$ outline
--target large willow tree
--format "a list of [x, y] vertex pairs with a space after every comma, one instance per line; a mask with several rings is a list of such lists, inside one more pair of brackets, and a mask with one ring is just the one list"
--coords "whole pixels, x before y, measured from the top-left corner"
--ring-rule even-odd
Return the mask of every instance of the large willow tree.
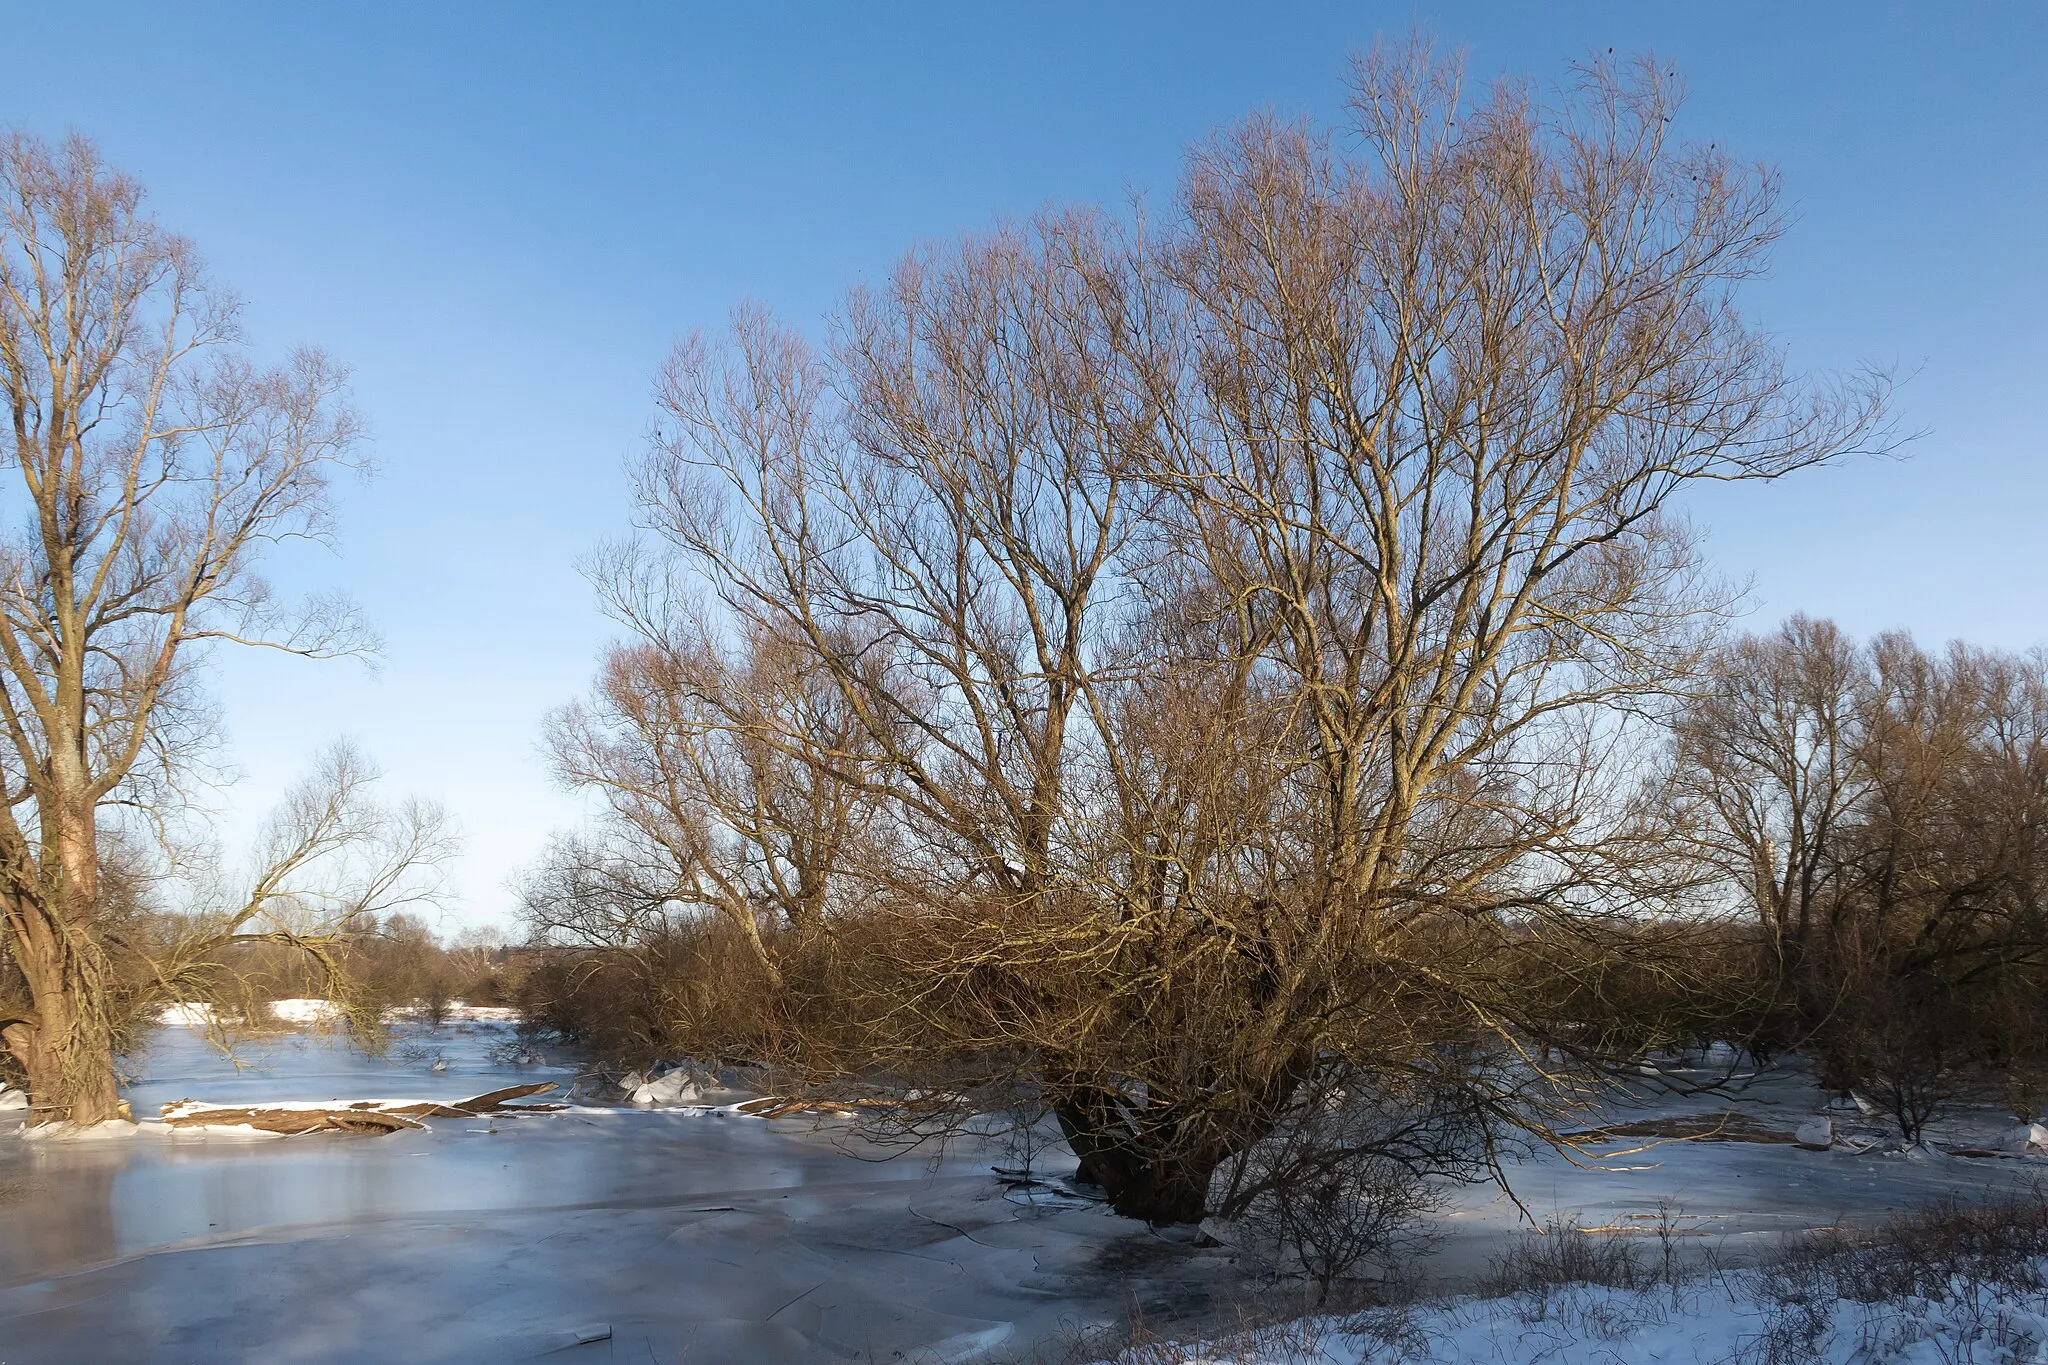
[[[805, 861], [862, 957], [829, 978], [847, 1016], [827, 1056], [790, 1030], [801, 1065], [932, 1076], [926, 1091], [1002, 1087], [1044, 1103], [1122, 1213], [1173, 1222], [1248, 1196], [1212, 1177], [1311, 1103], [1339, 1095], [1376, 1113], [1370, 1142], [1423, 1168], [1482, 1158], [1502, 1125], [1541, 1123], [1525, 1082], [1540, 1050], [1585, 1040], [1554, 1028], [1549, 982], [1638, 928], [1659, 883], [1654, 821], [1625, 798], [1628, 717], [1692, 671], [1724, 601], [1705, 580], [1674, 500], [1699, 480], [1772, 480], [1869, 442], [1883, 384], [1802, 382], [1734, 303], [1780, 230], [1770, 174], [1672, 138], [1676, 91], [1654, 66], [1585, 69], [1552, 104], [1510, 84], [1466, 100], [1456, 66], [1411, 49], [1362, 61], [1344, 128], [1252, 118], [1193, 151], [1172, 213], [1134, 226], [1075, 212], [909, 258], [884, 288], [855, 295], [826, 353], [753, 314], [723, 344], [687, 343], [663, 376], [661, 429], [640, 483], [643, 519], [672, 558], [610, 561], [636, 677], [675, 679], [692, 723], [658, 736], [616, 705], [597, 718], [653, 769], [703, 767], [690, 753], [741, 753], [846, 789], [861, 836]], [[719, 830], [670, 872], [683, 888], [781, 868], [789, 851], [724, 818], [698, 783], [673, 816]], [[833, 694], [830, 707], [764, 703], [755, 669], [703, 662], [734, 650], [775, 657], [778, 686]], [[796, 718], [830, 712], [829, 738]]]

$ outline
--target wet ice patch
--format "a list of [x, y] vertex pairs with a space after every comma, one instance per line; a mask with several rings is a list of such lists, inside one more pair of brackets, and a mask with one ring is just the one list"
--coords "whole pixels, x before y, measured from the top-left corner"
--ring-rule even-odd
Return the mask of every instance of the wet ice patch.
[[1107, 1200], [1101, 1191], [1092, 1187], [1082, 1187], [1069, 1180], [1039, 1174], [1027, 1169], [996, 1166], [991, 1168], [1004, 1190], [1003, 1198], [1012, 1204], [1039, 1209], [1082, 1209], [1103, 1205]]

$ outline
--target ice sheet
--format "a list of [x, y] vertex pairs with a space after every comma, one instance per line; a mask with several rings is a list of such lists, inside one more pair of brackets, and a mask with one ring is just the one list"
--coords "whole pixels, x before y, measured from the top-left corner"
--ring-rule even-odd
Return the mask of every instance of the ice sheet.
[[[1114, 1318], [1132, 1286], [1100, 1271], [1105, 1249], [1152, 1234], [1094, 1209], [1047, 1214], [1008, 1203], [987, 1169], [1004, 1155], [994, 1144], [962, 1145], [936, 1165], [922, 1155], [870, 1161], [848, 1154], [845, 1131], [808, 1122], [618, 1109], [429, 1122], [429, 1130], [378, 1138], [321, 1135], [256, 1142], [181, 1132], [114, 1144], [1, 1143], [0, 1251], [0, 1361], [505, 1361], [567, 1348], [574, 1359], [828, 1361], [874, 1350], [877, 1358], [961, 1358], [1074, 1321]], [[505, 1035], [480, 1028], [436, 1038], [450, 1069], [361, 1059], [320, 1038], [274, 1041], [267, 1069], [234, 1073], [181, 1030], [163, 1034], [129, 1093], [138, 1114], [180, 1097], [219, 1102], [433, 1096], [567, 1074], [567, 1068], [499, 1067], [487, 1053]], [[1198, 1276], [1219, 1257], [1169, 1248], [1167, 1276], [1183, 1261]], [[574, 1346], [574, 1332], [597, 1321], [612, 1326], [609, 1341]]]
[[[320, 1135], [259, 1141], [204, 1133], [160, 1133], [119, 1142], [48, 1144], [0, 1139], [0, 1361], [507, 1361], [562, 1350], [568, 1359], [823, 1361], [968, 1359], [1027, 1346], [1065, 1325], [1114, 1320], [1136, 1301], [1156, 1326], [1197, 1318], [1233, 1293], [1227, 1249], [1192, 1249], [1096, 1209], [1031, 1209], [1006, 1201], [988, 1166], [1014, 1160], [995, 1143], [959, 1145], [937, 1166], [919, 1154], [883, 1162], [830, 1125], [622, 1107], [480, 1120], [430, 1119], [427, 1130], [377, 1138]], [[1515, 1191], [1534, 1216], [1599, 1227], [1676, 1214], [1699, 1239], [1735, 1256], [1794, 1230], [1911, 1207], [1945, 1191], [1993, 1192], [2029, 1182], [2043, 1160], [1922, 1160], [1746, 1143], [1672, 1143], [1583, 1170], [1545, 1154], [1515, 1168]], [[322, 1037], [283, 1037], [259, 1052], [265, 1067], [236, 1072], [182, 1028], [164, 1031], [128, 1093], [139, 1117], [182, 1097], [220, 1103], [441, 1097], [574, 1074], [565, 1060], [514, 1066], [504, 1025], [471, 1020], [415, 1036], [388, 1060], [365, 1059]], [[1458, 1197], [1434, 1271], [1453, 1280], [1476, 1270], [1522, 1222], [1514, 1203], [1478, 1187]], [[1796, 1074], [1751, 1089], [1742, 1106], [1787, 1131], [1817, 1108], [1818, 1094]], [[1630, 1113], [1698, 1112], [1702, 1101], [1661, 1099]], [[609, 1340], [575, 1346], [574, 1333], [596, 1322], [612, 1327]]]

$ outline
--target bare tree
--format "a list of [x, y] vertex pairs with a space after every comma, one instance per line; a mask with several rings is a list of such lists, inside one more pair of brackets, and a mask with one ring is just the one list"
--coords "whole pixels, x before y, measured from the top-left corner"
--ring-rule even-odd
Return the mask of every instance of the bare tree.
[[1708, 682], [1680, 713], [1674, 756], [1686, 827], [1757, 934], [1759, 991], [1774, 1004], [1767, 1026], [1782, 1042], [1814, 1048], [1825, 1086], [1879, 1089], [1912, 1135], [1973, 1064], [2018, 1068], [2038, 1049], [2036, 997], [2048, 955], [2048, 909], [2042, 877], [2048, 816], [2048, 681], [2041, 661], [1960, 646], [1935, 654], [1894, 633], [1859, 648], [1827, 623], [1796, 618], [1771, 636], [1734, 641], [1717, 656]]
[[[669, 914], [716, 913], [741, 934], [762, 977], [777, 987], [781, 976], [763, 932], [814, 936], [825, 923], [838, 864], [866, 829], [871, 808], [855, 783], [839, 780], [834, 769], [857, 770], [866, 742], [826, 676], [789, 642], [756, 631], [735, 650], [720, 651], [702, 630], [684, 634], [643, 589], [630, 550], [600, 560], [599, 583], [618, 590], [615, 611], [641, 638], [611, 651], [590, 704], [565, 708], [550, 719], [549, 738], [558, 777], [571, 788], [596, 790], [608, 805], [607, 856], [592, 860], [589, 843], [566, 842], [555, 851], [558, 874], [581, 865], [583, 884], [555, 903], [642, 907], [636, 915], [664, 922]], [[635, 935], [612, 933], [595, 941], [630, 942]]]
[[1742, 888], [1763, 936], [1765, 1000], [1754, 1016], [1754, 1045], [1768, 1050], [1802, 1041], [1814, 1021], [1827, 1017], [1857, 983], [1835, 970], [1834, 924], [1855, 874], [1845, 854], [1844, 838], [1870, 798], [1872, 775], [1864, 759], [1868, 658], [1831, 623], [1795, 616], [1770, 635], [1737, 639], [1716, 656], [1699, 691], [1680, 714], [1675, 728], [1674, 795], [1702, 856], [1728, 886]]
[[[356, 939], [389, 931], [394, 922], [437, 904], [442, 892], [440, 871], [457, 846], [449, 820], [439, 806], [413, 799], [388, 806], [375, 797], [379, 774], [353, 746], [340, 742], [326, 749], [313, 772], [291, 788], [262, 825], [247, 868], [239, 879], [222, 872], [194, 879], [167, 942], [139, 944], [116, 934], [104, 935], [103, 947], [125, 957], [130, 974], [140, 976], [132, 1009], [174, 1001], [231, 1002], [243, 994], [234, 987], [241, 959], [253, 948], [281, 949], [309, 970], [322, 994], [338, 1003], [356, 1036], [373, 1040], [381, 1029], [377, 1003], [363, 999], [343, 950]], [[229, 1044], [237, 1021], [228, 1012], [215, 1011], [212, 1025], [216, 1042]]]
[[1275, 1133], [1305, 1088], [1419, 1096], [1471, 1116], [1482, 1162], [1500, 1125], [1541, 1123], [1530, 1082], [1537, 1040], [1570, 1045], [1515, 969], [1539, 952], [1560, 971], [1601, 915], [1640, 915], [1663, 890], [1659, 817], [1636, 768], [1631, 721], [1696, 667], [1723, 602], [1705, 581], [1672, 500], [1697, 480], [1771, 479], [1877, 440], [1884, 383], [1807, 384], [1732, 304], [1779, 230], [1770, 176], [1668, 138], [1677, 92], [1657, 68], [1587, 69], [1553, 109], [1513, 86], [1464, 102], [1456, 66], [1411, 49], [1362, 62], [1345, 134], [1253, 118], [1192, 155], [1172, 221], [1125, 226], [1068, 213], [907, 260], [884, 292], [856, 294], [829, 355], [747, 313], [724, 348], [687, 343], [663, 375], [661, 428], [639, 488], [644, 521], [710, 593], [709, 638], [781, 641], [831, 690], [859, 745], [773, 731], [778, 755], [859, 792], [888, 851], [842, 864], [876, 930], [848, 1001], [862, 1051], [809, 1065], [934, 1074], [1036, 1095], [1121, 1212], [1163, 1222], [1201, 1217], [1217, 1166]]
[[117, 1105], [105, 1001], [114, 969], [101, 936], [100, 837], [110, 819], [163, 812], [206, 719], [190, 673], [195, 650], [220, 641], [322, 656], [352, 649], [362, 637], [350, 613], [332, 601], [288, 611], [273, 600], [255, 571], [263, 549], [280, 541], [326, 536], [328, 478], [351, 463], [359, 425], [342, 398], [343, 372], [317, 352], [298, 352], [282, 369], [258, 369], [240, 351], [235, 300], [207, 284], [191, 246], [143, 214], [140, 189], [79, 137], [54, 148], [22, 133], [0, 139], [0, 386], [10, 423], [4, 462], [17, 475], [0, 562], [0, 743], [0, 914], [26, 997], [0, 1024], [38, 1104], [83, 1123], [111, 1116]]

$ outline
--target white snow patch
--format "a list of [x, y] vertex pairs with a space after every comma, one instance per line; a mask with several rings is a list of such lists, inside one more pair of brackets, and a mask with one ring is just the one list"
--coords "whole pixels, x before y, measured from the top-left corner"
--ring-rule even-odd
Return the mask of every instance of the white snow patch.
[[1912, 1297], [1871, 1303], [1842, 1299], [1787, 1305], [1772, 1301], [1753, 1274], [1738, 1273], [1639, 1291], [1584, 1285], [1529, 1290], [1497, 1299], [1467, 1298], [1341, 1317], [1312, 1317], [1214, 1340], [1178, 1343], [1165, 1355], [1155, 1346], [1137, 1348], [1098, 1365], [1139, 1365], [1168, 1360], [1205, 1365], [1386, 1365], [1559, 1365], [1579, 1361], [1618, 1365], [1717, 1365], [1756, 1360], [1794, 1360], [1812, 1365], [2028, 1365], [2048, 1359], [2048, 1294], [2019, 1287], [1957, 1281], [1936, 1298]]
[[[193, 1100], [184, 1100], [163, 1105], [161, 1111], [165, 1119], [179, 1118], [209, 1111], [253, 1107], [211, 1103]], [[329, 1111], [355, 1102], [338, 1099], [324, 1101], [283, 1101], [265, 1100], [254, 1106], [265, 1110], [296, 1111], [312, 1110]], [[371, 1104], [392, 1103], [418, 1103], [422, 1101], [370, 1101]]]
[[158, 1023], [167, 1026], [181, 1026], [202, 1031], [214, 1025], [219, 1015], [213, 1005], [203, 1002], [176, 1002], [161, 1007], [157, 1015]]
[[247, 1124], [191, 1124], [173, 1125], [163, 1122], [146, 1122], [141, 1126], [173, 1141], [203, 1140], [215, 1138], [242, 1140], [267, 1140], [283, 1138], [287, 1135], [257, 1128]]
[[2008, 1130], [2001, 1138], [2000, 1147], [2005, 1151], [2020, 1154], [2048, 1150], [2048, 1126], [2040, 1123], [2022, 1123]]
[[[497, 1023], [519, 1024], [522, 1018], [520, 1010], [511, 1007], [470, 1005], [461, 1000], [449, 1001], [439, 1013], [444, 1022]], [[391, 1007], [383, 1012], [386, 1021], [427, 1019], [431, 1012], [425, 1005]]]
[[293, 998], [270, 1002], [269, 1010], [273, 1017], [282, 1022], [303, 1025], [331, 1023], [341, 1015], [340, 1007], [332, 1001], [323, 999]]
[[448, 1007], [447, 1017], [470, 1022], [519, 1023], [522, 1019], [521, 1011], [516, 1008], [497, 1006], [474, 1006], [456, 1002]]
[[1822, 1116], [1810, 1120], [1798, 1126], [1794, 1135], [1795, 1142], [1800, 1146], [1819, 1149], [1831, 1148], [1834, 1140], [1834, 1123], [1829, 1117]]
[[326, 1100], [264, 1100], [250, 1104], [220, 1104], [187, 1099], [162, 1105], [162, 1113], [166, 1119], [189, 1116], [210, 1111], [258, 1109], [266, 1111], [311, 1111], [338, 1112], [354, 1109], [375, 1111], [431, 1104], [454, 1107], [471, 1097], [435, 1099], [421, 1097], [368, 1099], [338, 1097]]
[[133, 1138], [142, 1130], [139, 1124], [128, 1120], [110, 1119], [96, 1124], [79, 1126], [66, 1122], [45, 1123], [24, 1127], [19, 1135], [26, 1140], [68, 1142], [110, 1140]]
[[678, 1068], [661, 1077], [644, 1083], [633, 1090], [631, 1098], [634, 1104], [664, 1105], [691, 1104], [701, 1099], [702, 1093], [686, 1069]]
[[0, 1112], [20, 1110], [24, 1111], [30, 1108], [30, 1097], [21, 1090], [9, 1088], [0, 1088]]

